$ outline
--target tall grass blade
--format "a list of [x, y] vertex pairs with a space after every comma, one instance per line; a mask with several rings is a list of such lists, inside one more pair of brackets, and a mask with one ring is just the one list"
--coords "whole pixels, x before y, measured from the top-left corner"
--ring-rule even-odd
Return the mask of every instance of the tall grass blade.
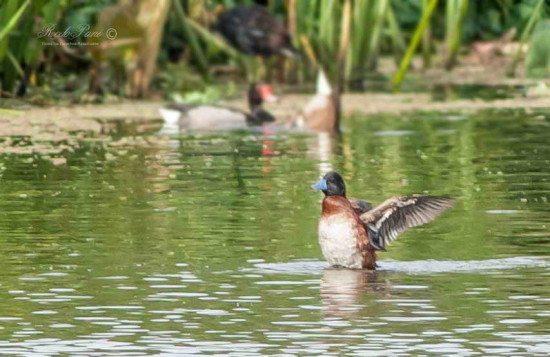
[[374, 63], [378, 57], [379, 47], [379, 43], [382, 31], [382, 27], [385, 19], [389, 4], [389, 0], [379, 0], [375, 2], [373, 14], [373, 20], [370, 34], [368, 52], [368, 56], [369, 68], [374, 67]]
[[306, 55], [311, 63], [316, 67], [320, 66], [319, 65], [318, 60], [315, 54], [315, 52], [307, 36], [301, 34], [300, 39], [301, 43]]
[[208, 74], [208, 61], [199, 43], [196, 35], [194, 30], [190, 28], [188, 22], [188, 18], [182, 5], [181, 2], [176, 0], [177, 1], [172, 1], [172, 4], [175, 8], [177, 14], [181, 22], [183, 30], [190, 43], [193, 53], [197, 60], [199, 66], [203, 73]]
[[448, 71], [455, 65], [461, 40], [463, 23], [467, 12], [468, 4], [468, 0], [447, 0], [446, 5], [446, 37], [445, 41], [446, 45], [446, 57], [444, 61], [444, 66]]
[[397, 60], [405, 53], [406, 49], [406, 43], [402, 32], [398, 22], [395, 15], [391, 2], [388, 5], [387, 15], [387, 19], [386, 19], [390, 36], [392, 40], [392, 45], [394, 54]]
[[14, 55], [13, 55], [11, 51], [8, 50], [7, 55], [17, 73], [18, 73], [20, 77], [22, 77], [24, 76], [24, 72]]
[[[423, 68], [426, 69], [431, 67], [431, 48], [432, 44], [431, 27], [429, 24], [427, 28], [424, 32], [422, 36], [421, 46], [423, 62]], [[426, 8], [428, 4], [428, 0], [422, 0], [422, 8]]]
[[0, 41], [1, 43], [8, 34], [16, 25], [28, 6], [31, 4], [30, 0], [26, 0], [17, 11], [8, 21], [3, 27], [0, 31]]
[[412, 38], [410, 42], [407, 50], [401, 62], [398, 70], [393, 78], [392, 83], [394, 90], [398, 90], [410, 65], [411, 62], [422, 36], [430, 21], [431, 17], [438, 2], [438, 0], [430, 0], [429, 4], [424, 10], [421, 17], [420, 21], [415, 30]]
[[351, 20], [351, 12], [352, 8], [351, 0], [345, 0], [342, 15], [341, 27], [339, 45], [338, 53], [337, 57], [338, 65], [341, 66], [346, 56], [349, 45], [350, 40]]

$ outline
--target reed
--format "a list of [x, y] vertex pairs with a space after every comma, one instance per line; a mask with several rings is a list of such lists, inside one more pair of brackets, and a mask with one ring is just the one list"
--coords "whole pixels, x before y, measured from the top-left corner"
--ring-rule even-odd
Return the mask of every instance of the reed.
[[[427, 27], [422, 36], [421, 42], [421, 46], [423, 63], [423, 68], [426, 69], [431, 67], [432, 61], [432, 34], [431, 25], [428, 23]], [[422, 7], [425, 8], [428, 6], [428, 0], [422, 0]]]
[[2, 10], [4, 15], [3, 18], [5, 25], [0, 32], [0, 42], [2, 42], [9, 32], [13, 30], [27, 8], [30, 4], [30, 0], [25, 0], [19, 8], [14, 7], [10, 7], [10, 5], [18, 4], [14, 1], [10, 2], [6, 2], [3, 6]]
[[39, 75], [36, 70], [39, 61], [46, 62], [44, 67], [48, 70], [52, 51], [56, 50], [55, 46], [44, 46], [43, 43], [52, 40], [47, 37], [40, 37], [38, 34], [43, 27], [57, 24], [62, 13], [70, 6], [71, 2], [64, 1], [30, 0], [5, 0], [0, 2], [0, 96], [13, 95], [14, 89], [19, 88], [18, 94], [24, 94], [24, 90], [28, 84], [38, 84], [45, 81], [43, 75]]
[[0, 24], [4, 24], [0, 30], [0, 83], [2, 91], [11, 91], [18, 76], [23, 77], [23, 71], [20, 64], [24, 59], [25, 49], [20, 42], [10, 41], [10, 34], [13, 33], [17, 25], [24, 30], [15, 37], [28, 39], [28, 33], [24, 33], [28, 26], [25, 21], [24, 15], [28, 12], [31, 4], [31, 0], [19, 1], [6, 1], [0, 4]]
[[[392, 43], [390, 50], [398, 56], [404, 52], [405, 40], [390, 0], [353, 1], [319, 0], [308, 0], [310, 1], [290, 2], [290, 6], [296, 6], [296, 9], [289, 9], [288, 12], [302, 14], [296, 18], [296, 31], [302, 51], [306, 53], [308, 58], [314, 57], [319, 65], [323, 67], [333, 82], [337, 78], [346, 83], [353, 79], [361, 76], [368, 71], [376, 68], [377, 60], [382, 51], [382, 43]], [[315, 75], [316, 69], [309, 66], [302, 66], [301, 70], [306, 71], [304, 78], [311, 78]]]
[[445, 31], [445, 53], [444, 66], [448, 71], [455, 65], [459, 49], [461, 42], [464, 20], [467, 13], [468, 5], [468, 0], [446, 0]]
[[412, 38], [410, 42], [406, 52], [402, 59], [398, 70], [392, 79], [392, 83], [394, 90], [399, 90], [400, 86], [409, 67], [416, 50], [425, 31], [427, 27], [438, 2], [438, 0], [430, 0], [426, 7], [423, 10], [422, 16], [416, 28]]
[[173, 1], [173, 7], [175, 8], [177, 16], [181, 23], [181, 26], [191, 46], [193, 55], [196, 59], [199, 67], [202, 73], [208, 74], [208, 61], [201, 45], [195, 32], [191, 27], [190, 22], [187, 17], [184, 9], [180, 1]]

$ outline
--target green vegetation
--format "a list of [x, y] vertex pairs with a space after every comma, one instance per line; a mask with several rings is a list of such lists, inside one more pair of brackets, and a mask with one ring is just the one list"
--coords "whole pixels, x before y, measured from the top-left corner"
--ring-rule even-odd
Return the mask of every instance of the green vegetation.
[[413, 56], [419, 43], [422, 36], [426, 30], [427, 27], [434, 10], [439, 0], [431, 0], [428, 4], [424, 9], [422, 17], [418, 26], [415, 31], [411, 40], [409, 46], [405, 55], [394, 78], [393, 83], [395, 88], [399, 88], [399, 87], [410, 64]]
[[[511, 29], [516, 29], [516, 40], [526, 44], [540, 21], [547, 18], [548, 10], [543, 0], [498, 0], [484, 1], [462, 0], [366, 0], [362, 1], [312, 0], [269, 0], [268, 6], [275, 16], [286, 23], [295, 45], [303, 55], [302, 60], [269, 60], [260, 65], [254, 60], [239, 53], [209, 29], [221, 9], [253, 1], [219, 0], [171, 0], [167, 18], [157, 17], [159, 24], [150, 25], [164, 30], [158, 56], [150, 56], [156, 51], [139, 49], [137, 43], [147, 42], [151, 36], [161, 36], [162, 31], [136, 30], [136, 23], [110, 18], [120, 36], [112, 41], [94, 41], [89, 32], [106, 30], [101, 27], [116, 8], [132, 8], [129, 0], [36, 0], [5, 0], [0, 5], [0, 94], [4, 97], [41, 94], [51, 98], [59, 98], [64, 91], [81, 96], [93, 81], [92, 87], [101, 87], [101, 76], [108, 77], [102, 81], [117, 83], [102, 89], [104, 93], [135, 96], [144, 95], [143, 87], [150, 83], [135, 84], [134, 61], [138, 64], [142, 57], [159, 57], [160, 69], [145, 75], [153, 76], [152, 86], [166, 94], [200, 89], [223, 77], [232, 81], [254, 78], [258, 66], [263, 66], [264, 75], [271, 80], [277, 78], [292, 83], [308, 82], [314, 78], [318, 65], [324, 67], [333, 80], [344, 86], [353, 81], [360, 81], [377, 68], [381, 56], [391, 56], [400, 64], [392, 82], [395, 89], [400, 86], [414, 56], [421, 52], [425, 68], [439, 65], [451, 71], [459, 56], [472, 42], [497, 40]], [[513, 75], [524, 57], [520, 45], [509, 67], [509, 74]], [[167, 71], [175, 71], [183, 79], [175, 80], [162, 73]], [[70, 28], [73, 36], [68, 38], [64, 32]], [[148, 1], [141, 1], [138, 6], [144, 7]], [[537, 52], [544, 52], [537, 43]], [[152, 41], [151, 48], [159, 46]]]
[[550, 23], [546, 21], [542, 23], [535, 29], [529, 44], [529, 51], [526, 60], [526, 74], [528, 77], [541, 78], [547, 78], [550, 68]]

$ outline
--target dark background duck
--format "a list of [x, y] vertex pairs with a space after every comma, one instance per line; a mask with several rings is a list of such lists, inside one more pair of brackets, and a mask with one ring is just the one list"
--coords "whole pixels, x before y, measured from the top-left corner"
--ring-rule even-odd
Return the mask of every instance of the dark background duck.
[[230, 44], [240, 51], [246, 54], [267, 57], [274, 55], [284, 55], [294, 57], [299, 54], [293, 47], [288, 33], [284, 25], [271, 14], [266, 7], [258, 5], [240, 5], [232, 8], [220, 14], [214, 27]]

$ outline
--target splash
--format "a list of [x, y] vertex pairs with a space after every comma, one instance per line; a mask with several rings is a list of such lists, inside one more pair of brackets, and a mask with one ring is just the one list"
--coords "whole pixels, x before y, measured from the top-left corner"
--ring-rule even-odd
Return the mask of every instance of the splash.
[[[550, 267], [550, 261], [546, 258], [528, 257], [515, 257], [496, 259], [463, 261], [447, 260], [429, 260], [407, 261], [383, 260], [379, 261], [379, 271], [412, 274], [455, 273], [470, 273], [527, 268]], [[322, 274], [323, 270], [329, 267], [326, 262], [314, 260], [298, 260], [293, 262], [283, 263], [262, 263], [254, 264], [254, 268], [243, 269], [243, 271], [251, 271], [266, 274], [318, 275]]]

